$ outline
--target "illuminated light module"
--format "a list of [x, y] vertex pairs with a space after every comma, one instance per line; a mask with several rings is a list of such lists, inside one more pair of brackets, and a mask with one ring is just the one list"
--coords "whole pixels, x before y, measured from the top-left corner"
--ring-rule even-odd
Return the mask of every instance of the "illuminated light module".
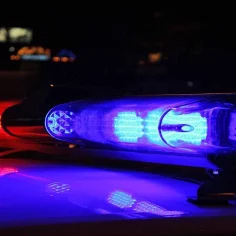
[[175, 151], [179, 150], [197, 152], [222, 152], [236, 150], [236, 134], [235, 130], [236, 124], [236, 112], [233, 105], [215, 100], [198, 97], [166, 97], [160, 98], [134, 98], [96, 102], [89, 102], [85, 103], [78, 101], [54, 107], [46, 116], [45, 125], [48, 132], [52, 137], [68, 142], [75, 143], [79, 140], [81, 140], [108, 145], [118, 148], [122, 148], [135, 150], [158, 151], [170, 150]]

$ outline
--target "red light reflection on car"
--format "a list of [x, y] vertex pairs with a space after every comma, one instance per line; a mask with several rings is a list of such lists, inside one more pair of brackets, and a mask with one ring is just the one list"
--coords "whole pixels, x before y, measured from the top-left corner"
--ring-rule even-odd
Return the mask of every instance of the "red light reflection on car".
[[5, 167], [1, 167], [0, 170], [0, 177], [1, 177], [5, 175], [18, 172], [19, 171], [15, 168]]
[[2, 114], [7, 108], [16, 104], [20, 102], [18, 101], [0, 101], [0, 136], [5, 135], [7, 134], [2, 130], [1, 125], [1, 116]]

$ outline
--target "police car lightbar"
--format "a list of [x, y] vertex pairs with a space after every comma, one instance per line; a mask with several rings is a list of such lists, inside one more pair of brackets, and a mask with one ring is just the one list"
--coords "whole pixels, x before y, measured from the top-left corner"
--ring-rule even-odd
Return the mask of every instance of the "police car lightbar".
[[203, 94], [201, 95], [170, 95], [148, 96], [139, 96], [101, 100], [81, 100], [59, 105], [51, 109], [46, 116], [45, 121], [45, 126], [47, 131], [53, 138], [70, 143], [79, 144], [82, 142], [87, 146], [95, 145], [102, 148], [106, 147], [124, 150], [155, 152], [187, 153], [214, 154], [227, 154], [236, 151], [236, 94]]

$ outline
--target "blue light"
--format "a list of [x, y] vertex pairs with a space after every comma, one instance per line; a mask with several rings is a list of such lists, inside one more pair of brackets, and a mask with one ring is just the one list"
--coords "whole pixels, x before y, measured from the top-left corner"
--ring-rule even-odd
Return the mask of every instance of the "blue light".
[[58, 182], [53, 182], [51, 183], [46, 186], [46, 190], [44, 190], [48, 193], [53, 194], [60, 194], [65, 193], [70, 191], [70, 185], [68, 184], [66, 184]]
[[145, 132], [147, 137], [148, 143], [152, 143], [161, 147], [166, 145], [160, 135], [158, 134], [158, 130], [159, 122], [163, 114], [164, 110], [160, 108], [158, 109], [152, 110], [149, 112], [148, 113], [144, 121], [145, 127]]
[[[207, 136], [207, 120], [204, 116], [203, 118], [200, 113], [196, 112], [195, 112], [188, 114], [179, 114], [172, 110], [172, 111], [168, 112], [163, 119], [161, 128], [162, 130], [162, 135], [165, 140], [172, 146], [177, 147], [183, 145], [187, 144], [185, 143], [196, 145], [198, 146], [202, 144], [202, 142], [206, 140]], [[169, 129], [163, 130], [163, 128], [162, 127], [166, 125], [171, 125], [178, 129], [178, 124], [184, 125], [180, 127], [185, 130], [181, 130]]]
[[112, 192], [108, 198], [108, 203], [112, 204], [112, 205], [122, 209], [129, 209], [135, 212], [152, 214], [164, 217], [176, 217], [185, 214], [185, 212], [179, 211], [171, 211], [157, 205], [151, 202], [137, 199], [130, 194], [126, 192], [118, 190]]
[[134, 204], [136, 200], [132, 197], [132, 195], [122, 191], [114, 191], [116, 192], [112, 192], [110, 196], [108, 198], [108, 202], [113, 205], [120, 208], [131, 208]]
[[236, 112], [232, 112], [230, 115], [230, 119], [229, 132], [229, 139], [232, 141], [236, 141]]
[[37, 55], [32, 55], [28, 54], [30, 55], [24, 54], [26, 55], [22, 55], [21, 58], [22, 60], [26, 60], [30, 61], [28, 60], [37, 61], [46, 61], [50, 60], [50, 56], [46, 55], [39, 55], [41, 54]]
[[144, 133], [143, 130], [143, 122], [142, 118], [137, 116], [135, 112], [120, 112], [114, 119], [114, 132], [121, 142], [127, 142], [136, 143], [138, 139], [142, 137]]
[[51, 113], [47, 120], [47, 125], [52, 132], [57, 135], [70, 134], [74, 131], [73, 127], [74, 121], [74, 116], [73, 112], [62, 111], [58, 110], [60, 111], [55, 111]]
[[63, 49], [60, 51], [59, 52], [57, 55], [59, 57], [67, 57], [71, 58], [76, 59], [76, 56], [71, 50]]
[[235, 133], [236, 121], [236, 115], [235, 106], [231, 103], [226, 102], [216, 96], [172, 96], [142, 97], [132, 97], [121, 99], [102, 101], [77, 101], [57, 106], [52, 109], [46, 116], [45, 125], [49, 134], [55, 138], [66, 142], [75, 143], [82, 141], [89, 145], [95, 143], [108, 145], [110, 147], [140, 151], [177, 152], [210, 153], [231, 151], [236, 150], [236, 137]]
[[184, 212], [178, 211], [171, 211], [167, 210], [164, 208], [150, 202], [144, 201], [141, 201], [137, 202], [134, 208], [134, 211], [142, 213], [148, 213], [157, 215], [165, 217], [176, 217], [180, 216], [184, 214]]

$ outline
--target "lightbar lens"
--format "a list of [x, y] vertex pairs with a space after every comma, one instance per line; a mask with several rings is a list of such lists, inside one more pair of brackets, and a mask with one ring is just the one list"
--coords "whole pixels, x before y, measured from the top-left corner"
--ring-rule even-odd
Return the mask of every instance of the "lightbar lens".
[[227, 152], [236, 150], [236, 110], [232, 98], [236, 99], [235, 95], [217, 95], [191, 96], [186, 96], [131, 97], [120, 99], [101, 101], [77, 101], [56, 106], [47, 115], [45, 121], [45, 125], [48, 132], [53, 138], [72, 143], [80, 143], [83, 141], [88, 144], [98, 144], [121, 149], [126, 149], [150, 151], [162, 151], [181, 152], [185, 151], [206, 153]]

